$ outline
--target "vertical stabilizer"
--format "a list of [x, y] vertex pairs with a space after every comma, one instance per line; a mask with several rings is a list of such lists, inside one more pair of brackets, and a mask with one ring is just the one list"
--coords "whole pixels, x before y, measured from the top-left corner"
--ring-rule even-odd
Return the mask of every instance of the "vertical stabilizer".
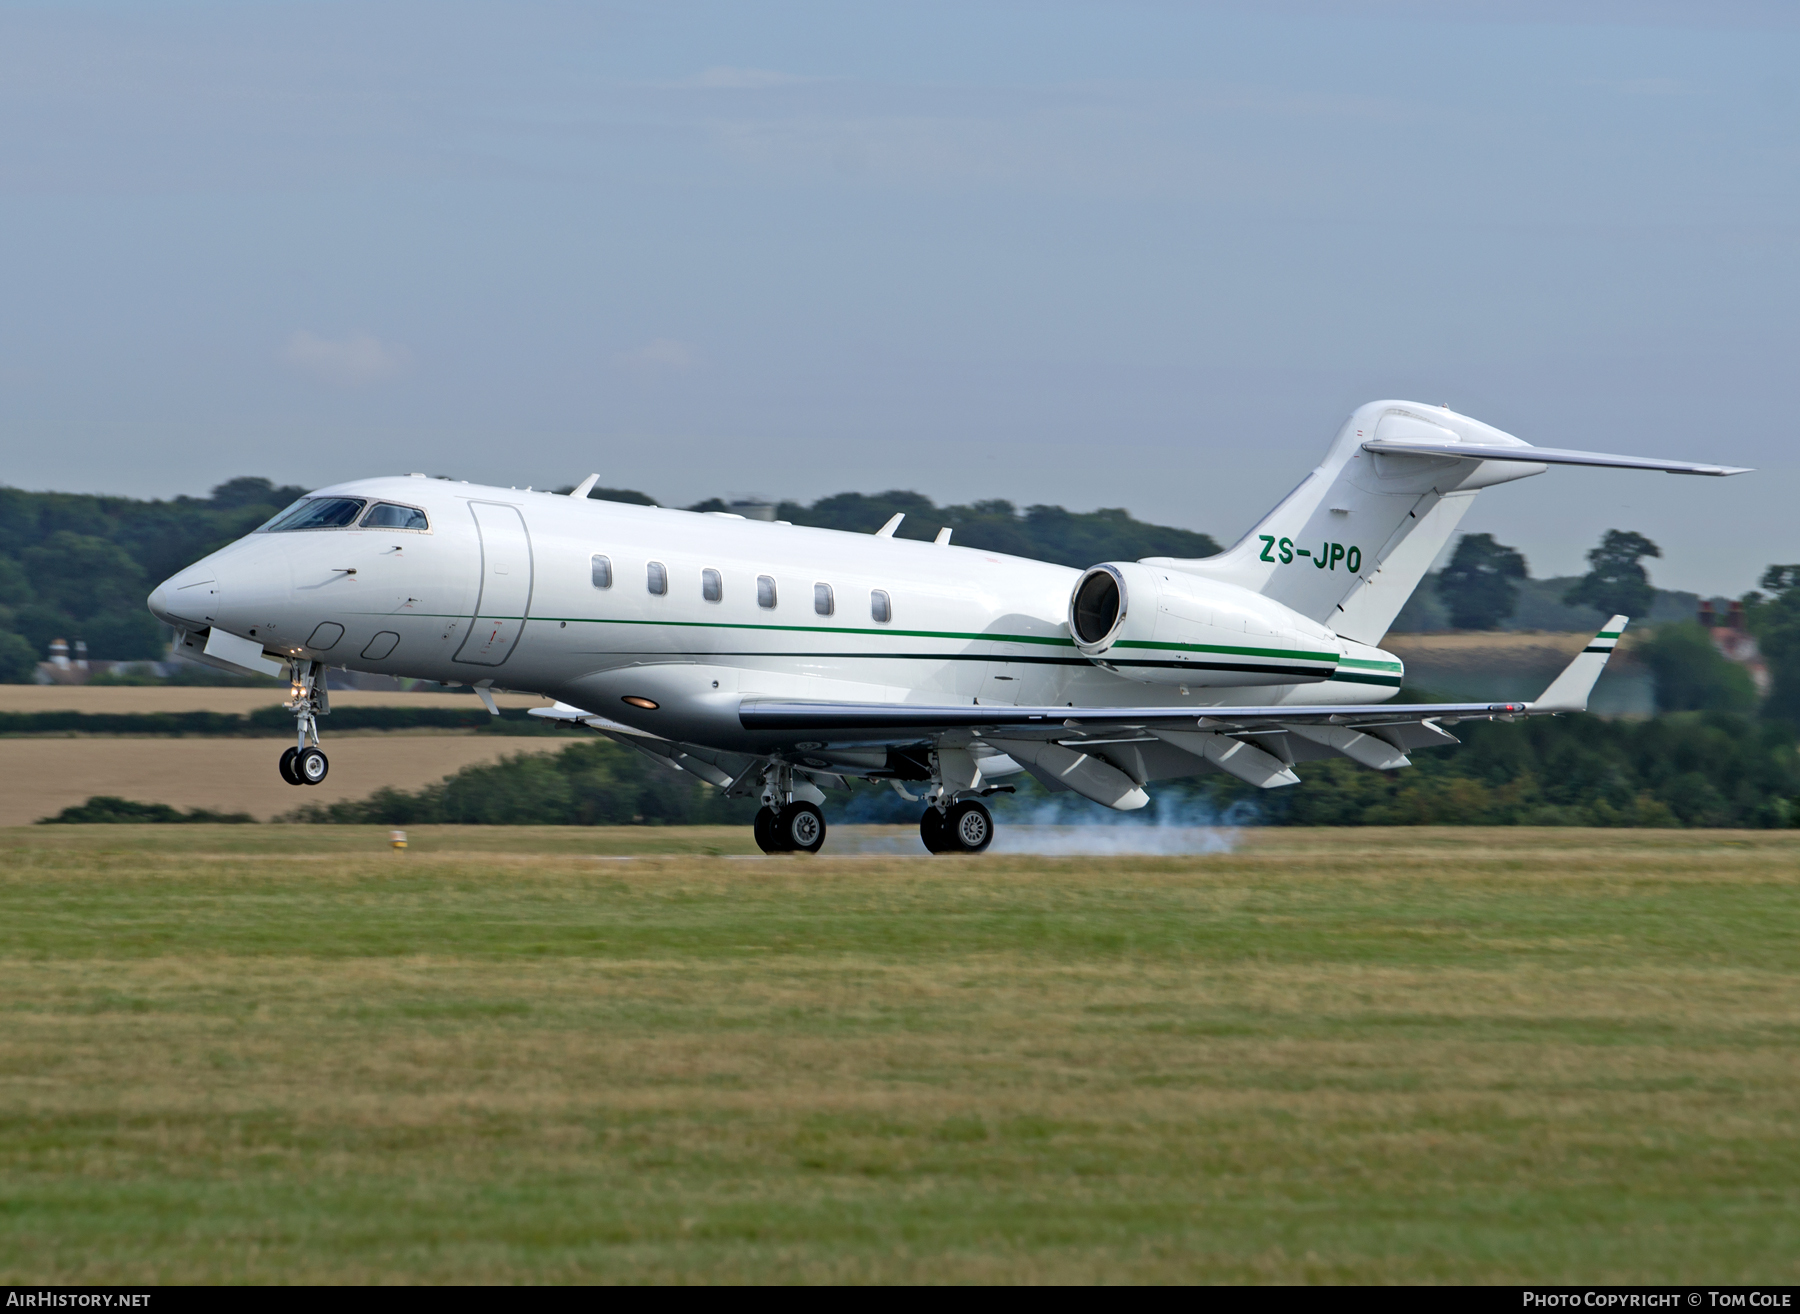
[[1378, 401], [1361, 406], [1346, 421], [1320, 465], [1239, 543], [1217, 557], [1194, 559], [1151, 558], [1147, 561], [1250, 588], [1361, 643], [1376, 644], [1456, 529], [1480, 488], [1540, 473], [1547, 467], [1537, 462], [1369, 452], [1362, 445], [1375, 441], [1530, 448], [1524, 441], [1444, 408], [1403, 401]]

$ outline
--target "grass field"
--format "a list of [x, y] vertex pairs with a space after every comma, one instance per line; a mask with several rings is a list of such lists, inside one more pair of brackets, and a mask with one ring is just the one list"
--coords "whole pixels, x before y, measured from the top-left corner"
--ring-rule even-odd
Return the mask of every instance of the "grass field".
[[402, 855], [369, 828], [27, 828], [0, 833], [0, 1281], [1006, 1280], [1797, 1282], [1800, 1273], [1800, 835], [1789, 833], [1386, 830], [1247, 832], [1235, 851], [1200, 858], [748, 859], [739, 830], [420, 830]]

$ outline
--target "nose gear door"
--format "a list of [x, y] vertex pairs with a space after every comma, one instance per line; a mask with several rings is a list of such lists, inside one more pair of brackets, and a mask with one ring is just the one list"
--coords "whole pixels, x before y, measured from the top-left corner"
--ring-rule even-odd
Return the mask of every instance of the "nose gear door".
[[481, 544], [481, 585], [469, 633], [455, 655], [457, 662], [496, 667], [508, 659], [520, 636], [529, 609], [533, 580], [533, 558], [528, 533], [518, 508], [505, 504], [473, 502], [469, 504], [477, 526]]

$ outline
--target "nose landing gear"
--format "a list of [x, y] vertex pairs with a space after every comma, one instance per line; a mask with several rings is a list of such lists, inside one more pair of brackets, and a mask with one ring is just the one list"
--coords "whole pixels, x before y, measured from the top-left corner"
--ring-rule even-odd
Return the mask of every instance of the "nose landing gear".
[[317, 785], [326, 778], [329, 768], [328, 758], [321, 750], [316, 717], [329, 714], [329, 701], [323, 663], [297, 660], [292, 664], [292, 680], [289, 700], [282, 706], [296, 717], [297, 746], [286, 749], [279, 759], [278, 770], [283, 780], [291, 785]]

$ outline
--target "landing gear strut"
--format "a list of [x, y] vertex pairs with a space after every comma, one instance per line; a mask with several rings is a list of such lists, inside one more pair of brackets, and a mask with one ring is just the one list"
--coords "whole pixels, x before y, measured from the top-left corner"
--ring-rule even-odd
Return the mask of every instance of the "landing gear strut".
[[324, 664], [314, 661], [295, 660], [292, 664], [290, 699], [282, 706], [296, 717], [296, 746], [284, 750], [279, 760], [278, 769], [283, 780], [292, 785], [317, 785], [326, 778], [329, 768], [328, 759], [319, 746], [316, 716], [329, 714], [329, 702]]
[[793, 772], [789, 764], [776, 762], [770, 764], [764, 773], [761, 807], [753, 820], [753, 833], [759, 847], [767, 854], [800, 852], [815, 853], [823, 846], [828, 827], [819, 806], [807, 800], [794, 798]]

